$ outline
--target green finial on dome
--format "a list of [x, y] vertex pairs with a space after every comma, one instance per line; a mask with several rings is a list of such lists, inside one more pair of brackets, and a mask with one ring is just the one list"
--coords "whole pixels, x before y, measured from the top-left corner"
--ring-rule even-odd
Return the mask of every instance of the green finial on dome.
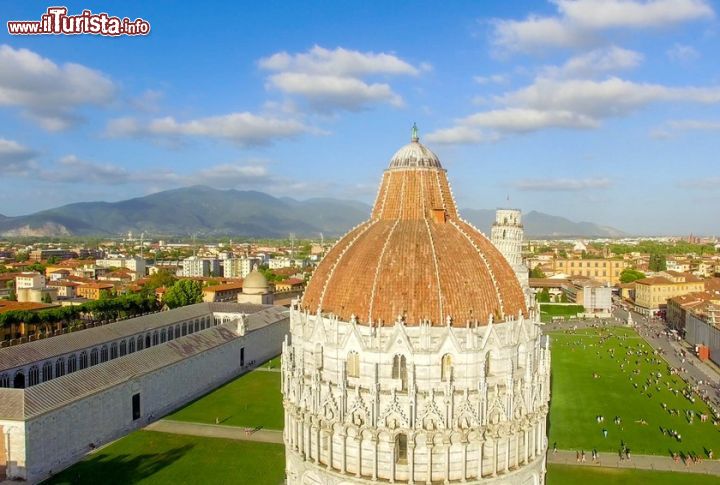
[[415, 122], [413, 124], [411, 133], [412, 133], [411, 137], [411, 141], [416, 142], [420, 141], [419, 140], [419, 135], [417, 126]]

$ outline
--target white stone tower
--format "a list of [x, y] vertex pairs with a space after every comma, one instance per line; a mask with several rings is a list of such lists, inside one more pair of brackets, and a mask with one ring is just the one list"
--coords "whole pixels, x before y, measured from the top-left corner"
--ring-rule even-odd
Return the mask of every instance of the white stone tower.
[[547, 339], [542, 338], [535, 312], [525, 306], [524, 296], [512, 267], [485, 236], [459, 217], [446, 174], [435, 154], [420, 143], [414, 130], [411, 143], [397, 151], [383, 177], [371, 218], [352, 229], [332, 247], [314, 272], [301, 301], [294, 302], [290, 311], [290, 339], [283, 344], [282, 371], [287, 485], [337, 485], [387, 483], [428, 484], [432, 483], [532, 485], [544, 484], [547, 416], [550, 387], [550, 355]]
[[530, 294], [528, 269], [524, 264], [522, 258], [522, 245], [524, 237], [524, 231], [521, 211], [517, 209], [497, 209], [496, 214], [496, 220], [491, 229], [491, 239], [493, 243], [499, 250], [510, 264], [514, 271], [519, 281], [527, 299]]

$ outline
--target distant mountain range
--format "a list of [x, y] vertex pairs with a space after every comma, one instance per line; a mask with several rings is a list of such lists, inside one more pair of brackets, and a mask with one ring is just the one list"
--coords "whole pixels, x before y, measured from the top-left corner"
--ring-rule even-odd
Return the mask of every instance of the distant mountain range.
[[[0, 216], [0, 236], [85, 236], [94, 235], [117, 236], [132, 231], [136, 233], [144, 232], [155, 237], [164, 236], [197, 234], [202, 237], [228, 235], [265, 238], [286, 237], [292, 232], [299, 236], [317, 237], [320, 232], [328, 236], [338, 236], [369, 217], [371, 208], [366, 204], [354, 201], [328, 198], [317, 198], [300, 201], [288, 197], [278, 198], [256, 191], [219, 190], [203, 186], [193, 186], [160, 192], [146, 196], [112, 203], [104, 202], [92, 202], [76, 203], [23, 216], [12, 217]], [[523, 216], [527, 236], [565, 237], [570, 236], [595, 237], [623, 236], [623, 231], [586, 222], [576, 223], [564, 218], [533, 211]], [[494, 218], [494, 210], [461, 209], [463, 217], [488, 234]]]

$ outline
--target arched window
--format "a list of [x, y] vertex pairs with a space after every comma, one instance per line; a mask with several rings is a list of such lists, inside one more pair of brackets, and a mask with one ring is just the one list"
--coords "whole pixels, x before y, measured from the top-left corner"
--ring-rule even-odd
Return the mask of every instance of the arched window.
[[123, 356], [127, 354], [127, 344], [125, 340], [121, 340], [119, 347], [119, 355], [122, 356]]
[[188, 335], [187, 334], [187, 322], [183, 322], [182, 325], [182, 336]]
[[3, 373], [0, 377], [0, 387], [5, 388], [9, 388], [10, 386], [10, 378], [8, 374], [7, 373]]
[[165, 343], [167, 339], [167, 333], [166, 329], [162, 328], [160, 334], [160, 341], [161, 343]]
[[93, 348], [90, 353], [90, 365], [93, 366], [98, 364], [99, 360], [99, 353], [97, 348]]
[[58, 377], [63, 376], [65, 373], [65, 362], [63, 358], [58, 358], [55, 364], [55, 376]]
[[110, 347], [110, 359], [116, 359], [118, 356], [118, 347], [117, 343], [113, 342]]
[[407, 374], [406, 357], [403, 355], [396, 355], [393, 357], [392, 378], [401, 380], [401, 388], [404, 390], [407, 386]]
[[39, 370], [37, 366], [32, 366], [29, 371], [29, 376], [28, 385], [31, 386], [35, 385], [39, 383]]
[[360, 371], [359, 359], [359, 355], [356, 351], [352, 351], [348, 353], [346, 368], [347, 368], [347, 373], [348, 377], [352, 377], [355, 378], [359, 377]]
[[453, 374], [453, 362], [451, 354], [446, 354], [442, 356], [441, 365], [441, 381], [446, 382], [452, 380]]
[[101, 362], [105, 362], [107, 361], [109, 356], [108, 349], [107, 345], [103, 345], [101, 349]]
[[145, 337], [145, 348], [147, 348], [151, 347], [151, 335], [149, 334], [148, 333]]
[[167, 340], [169, 341], [173, 340], [174, 336], [174, 327], [169, 327], [168, 329], [167, 336]]
[[158, 345], [159, 341], [159, 335], [157, 331], [155, 331], [152, 336], [153, 345]]
[[75, 372], [77, 369], [77, 358], [74, 353], [67, 357], [67, 372], [70, 373]]
[[493, 357], [491, 351], [488, 351], [485, 357], [484, 368], [484, 373], [486, 376], [490, 375], [493, 369], [492, 368], [492, 361]]
[[196, 319], [194, 325], [194, 330], [195, 332], [199, 331], [199, 320]]
[[135, 348], [135, 340], [134, 338], [130, 338], [128, 344], [128, 353], [134, 353], [136, 349]]
[[401, 433], [396, 436], [395, 441], [395, 459], [396, 463], [407, 463], [407, 435]]
[[87, 352], [83, 350], [80, 354], [79, 363], [79, 367], [80, 369], [84, 369], [88, 367], [88, 359]]
[[44, 382], [52, 379], [53, 377], [53, 367], [52, 362], [48, 361], [43, 364], [42, 371], [42, 381]]
[[506, 230], [503, 230], [502, 237], [504, 240], [506, 237]]
[[136, 340], [136, 349], [139, 351], [143, 349], [143, 338], [142, 336], [138, 336]]
[[13, 382], [13, 387], [16, 388], [21, 388], [19, 389], [25, 388], [25, 377], [23, 372], [21, 371], [17, 371], [14, 377]]

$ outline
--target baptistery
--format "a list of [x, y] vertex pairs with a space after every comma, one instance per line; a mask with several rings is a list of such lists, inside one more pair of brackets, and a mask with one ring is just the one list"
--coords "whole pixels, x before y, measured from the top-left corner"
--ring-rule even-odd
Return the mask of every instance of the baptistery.
[[287, 483], [292, 484], [324, 484], [388, 482], [411, 483], [493, 483], [536, 484], [544, 482], [550, 363], [549, 346], [540, 333], [536, 312], [526, 307], [524, 295], [511, 265], [485, 236], [459, 216], [446, 173], [437, 156], [420, 142], [415, 127], [409, 144], [396, 151], [383, 175], [370, 219], [353, 228], [330, 249], [316, 269], [301, 299], [290, 308], [290, 336], [283, 345], [282, 372]]

